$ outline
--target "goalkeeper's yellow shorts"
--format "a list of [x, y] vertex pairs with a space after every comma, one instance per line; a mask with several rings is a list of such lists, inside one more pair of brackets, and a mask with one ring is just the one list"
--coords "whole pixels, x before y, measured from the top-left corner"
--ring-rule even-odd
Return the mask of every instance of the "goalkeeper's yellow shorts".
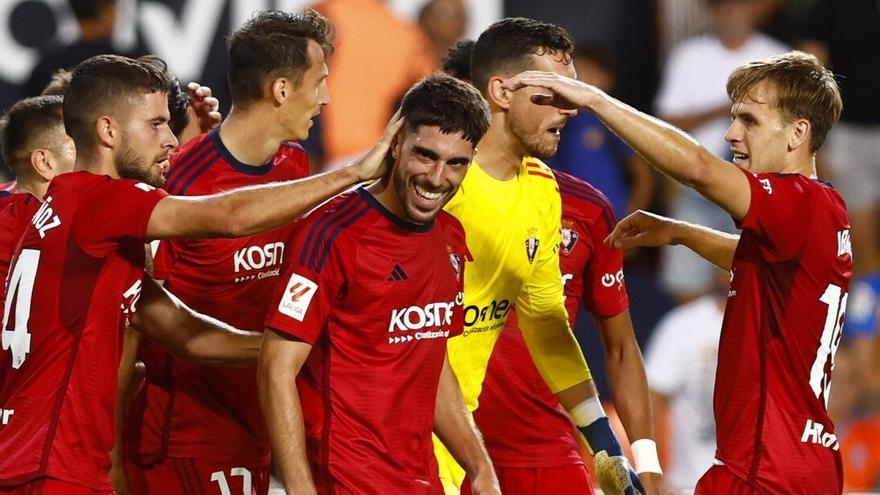
[[434, 448], [439, 470], [439, 477], [444, 488], [445, 495], [459, 495], [461, 485], [465, 476], [465, 472], [454, 459], [445, 447], [436, 436], [433, 436]]

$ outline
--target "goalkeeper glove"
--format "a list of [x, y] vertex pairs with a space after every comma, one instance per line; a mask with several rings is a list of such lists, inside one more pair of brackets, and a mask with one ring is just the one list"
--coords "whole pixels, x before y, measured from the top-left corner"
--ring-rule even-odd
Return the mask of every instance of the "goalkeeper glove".
[[611, 428], [608, 418], [603, 416], [585, 427], [578, 427], [586, 439], [593, 456], [595, 471], [600, 488], [607, 495], [644, 495], [645, 491], [636, 473], [623, 454], [619, 443]]

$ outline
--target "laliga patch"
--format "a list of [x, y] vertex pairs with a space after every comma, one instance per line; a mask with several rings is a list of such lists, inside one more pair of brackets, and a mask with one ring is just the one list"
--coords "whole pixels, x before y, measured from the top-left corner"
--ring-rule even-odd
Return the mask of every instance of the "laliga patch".
[[312, 281], [295, 273], [291, 275], [278, 307], [279, 312], [292, 318], [302, 322], [308, 309], [313, 297], [317, 290], [318, 285]]

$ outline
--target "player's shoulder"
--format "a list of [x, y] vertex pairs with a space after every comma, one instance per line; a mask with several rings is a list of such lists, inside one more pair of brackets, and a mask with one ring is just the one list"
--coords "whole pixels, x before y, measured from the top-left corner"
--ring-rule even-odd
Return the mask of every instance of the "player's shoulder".
[[465, 234], [465, 230], [461, 221], [452, 214], [446, 211], [441, 211], [435, 219], [435, 224], [443, 230], [444, 234], [451, 236], [455, 239], [463, 241]]
[[357, 246], [357, 241], [368, 229], [363, 220], [371, 208], [359, 190], [353, 190], [338, 195], [319, 206], [306, 215], [297, 225], [296, 230], [298, 234], [298, 247], [301, 251], [300, 264], [305, 265], [318, 271], [320, 267], [318, 262], [322, 257], [327, 258], [323, 254], [341, 246]]
[[546, 185], [552, 184], [555, 187], [556, 178], [555, 177], [552, 168], [539, 159], [532, 157], [525, 157], [523, 160], [526, 174], [531, 178], [535, 178], [535, 182], [539, 184]]
[[616, 220], [610, 200], [598, 189], [591, 184], [581, 179], [561, 171], [554, 170], [556, 176], [562, 202], [564, 216], [571, 216], [590, 221], [600, 217], [610, 226], [616, 225]]
[[290, 140], [281, 144], [273, 160], [273, 165], [277, 167], [280, 166], [289, 168], [293, 178], [298, 178], [309, 176], [309, 160], [308, 155], [304, 148], [299, 144]]

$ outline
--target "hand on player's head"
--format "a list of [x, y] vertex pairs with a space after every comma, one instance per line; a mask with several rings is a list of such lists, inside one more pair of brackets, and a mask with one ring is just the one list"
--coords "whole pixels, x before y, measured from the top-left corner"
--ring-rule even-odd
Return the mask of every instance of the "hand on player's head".
[[627, 250], [637, 247], [657, 247], [672, 244], [674, 240], [674, 228], [677, 221], [642, 210], [638, 210], [618, 222], [614, 229], [606, 238], [604, 242], [611, 247]]
[[399, 108], [389, 121], [380, 139], [367, 154], [360, 158], [354, 165], [358, 170], [358, 174], [362, 180], [367, 180], [382, 178], [390, 168], [390, 160], [388, 159], [391, 147], [394, 142], [404, 123], [404, 119], [401, 114], [401, 110]]
[[507, 80], [503, 86], [506, 90], [515, 91], [528, 87], [541, 88], [548, 91], [537, 93], [531, 96], [531, 101], [536, 104], [553, 106], [564, 109], [575, 109], [589, 106], [590, 98], [593, 94], [599, 91], [594, 87], [575, 79], [551, 72], [533, 71], [525, 71]]

